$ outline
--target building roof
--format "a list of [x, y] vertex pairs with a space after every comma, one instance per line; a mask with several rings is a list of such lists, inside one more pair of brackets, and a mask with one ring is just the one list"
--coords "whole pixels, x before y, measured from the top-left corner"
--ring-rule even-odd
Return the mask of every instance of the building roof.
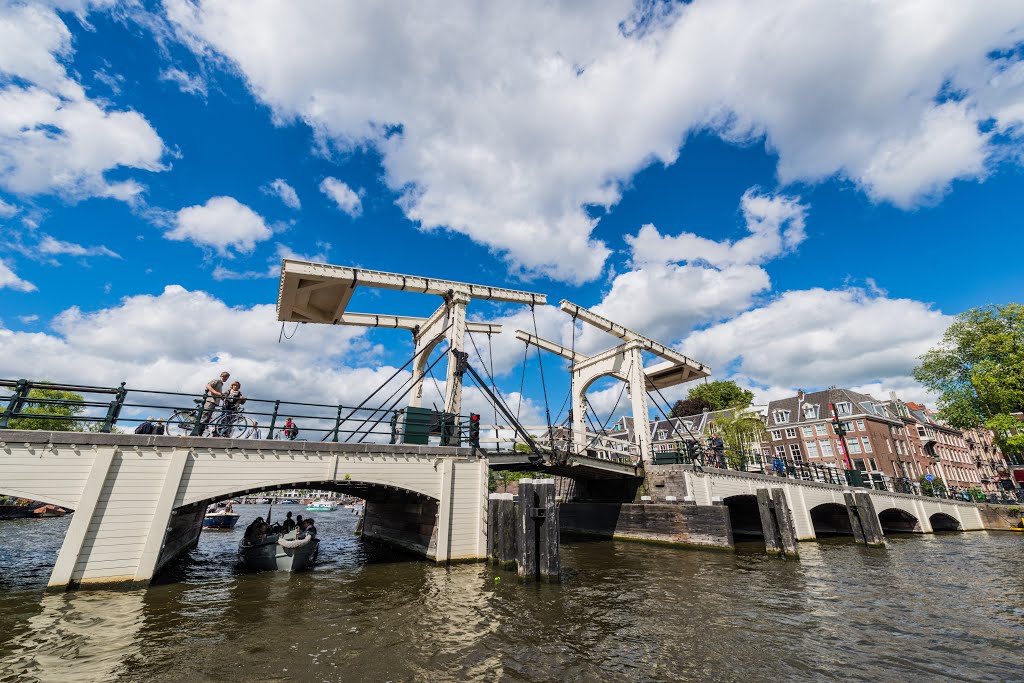
[[[841, 416], [844, 420], [867, 417], [896, 423], [900, 421], [897, 415], [888, 408], [885, 401], [881, 401], [869, 395], [846, 389], [832, 389], [808, 393], [800, 392], [795, 396], [769, 402], [767, 414], [767, 423], [769, 427], [788, 425], [831, 419], [829, 403], [851, 403], [851, 413]], [[778, 411], [789, 411], [789, 420], [785, 422], [775, 421]], [[818, 406], [817, 411], [805, 415], [804, 406]]]

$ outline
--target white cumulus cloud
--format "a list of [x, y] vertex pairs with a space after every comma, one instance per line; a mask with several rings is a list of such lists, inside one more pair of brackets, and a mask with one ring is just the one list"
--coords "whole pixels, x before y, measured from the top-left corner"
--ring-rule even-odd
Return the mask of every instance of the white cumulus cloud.
[[247, 206], [228, 196], [217, 196], [210, 199], [204, 204], [183, 208], [176, 213], [173, 228], [163, 235], [168, 239], [179, 241], [189, 241], [199, 246], [212, 247], [221, 255], [230, 256], [232, 250], [247, 254], [254, 250], [256, 243], [270, 238], [273, 233], [260, 215]]
[[[0, 89], [0, 187], [12, 193], [27, 195], [56, 193], [73, 200], [96, 196], [132, 201], [143, 191], [142, 185], [134, 179], [109, 181], [105, 172], [121, 167], [150, 171], [165, 170], [161, 160], [165, 150], [161, 139], [146, 119], [139, 112], [110, 110], [105, 103], [87, 97], [80, 83], [67, 74], [63, 61], [73, 54], [70, 32], [54, 9], [44, 4], [3, 3], [0, 7], [0, 82], [5, 83]], [[84, 16], [91, 3], [60, 4], [60, 9], [71, 9]]]
[[[1024, 30], [1024, 4], [1014, 0], [979, 3], [826, 3], [804, 0], [752, 3], [741, 0], [698, 1], [671, 5], [617, 0], [588, 5], [537, 0], [508, 5], [429, 1], [410, 6], [390, 3], [254, 3], [245, 1], [167, 0], [163, 7], [184, 41], [200, 54], [226, 57], [243, 75], [255, 95], [273, 109], [277, 121], [304, 120], [327, 145], [345, 150], [367, 144], [380, 150], [387, 185], [400, 194], [400, 207], [425, 229], [445, 228], [463, 233], [507, 256], [514, 267], [580, 284], [598, 277], [610, 250], [591, 235], [601, 209], [615, 206], [635, 172], [653, 163], [673, 164], [692, 131], [710, 131], [732, 142], [763, 144], [777, 156], [781, 182], [846, 178], [874, 199], [908, 207], [941, 197], [955, 179], [984, 179], [998, 144], [1019, 148], [1024, 97], [1017, 46]], [[1011, 137], [998, 140], [986, 132], [991, 120]]]
[[18, 277], [12, 269], [0, 259], [0, 289], [9, 288], [17, 291], [26, 292], [36, 291], [37, 287], [33, 284]]
[[333, 200], [340, 210], [354, 218], [358, 217], [362, 211], [362, 205], [360, 193], [353, 190], [345, 183], [333, 177], [326, 177], [319, 186], [323, 193]]
[[283, 179], [278, 178], [262, 188], [265, 193], [276, 195], [287, 207], [297, 210], [301, 208], [301, 202], [295, 189]]

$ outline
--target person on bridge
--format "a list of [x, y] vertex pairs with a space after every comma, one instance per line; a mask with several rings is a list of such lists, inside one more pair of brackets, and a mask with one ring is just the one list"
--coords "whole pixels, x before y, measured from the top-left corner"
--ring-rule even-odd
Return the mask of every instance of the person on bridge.
[[166, 427], [164, 423], [164, 418], [160, 417], [157, 421], [153, 426], [153, 435], [164, 435], [166, 431]]
[[202, 417], [202, 426], [201, 435], [205, 433], [213, 414], [214, 410], [219, 403], [222, 396], [224, 383], [231, 377], [229, 372], [224, 371], [220, 373], [219, 377], [210, 380], [205, 387], [207, 396]]
[[285, 437], [289, 440], [295, 440], [299, 432], [299, 429], [293, 421], [291, 417], [286, 419], [283, 431]]
[[[223, 403], [221, 413], [223, 415], [240, 411], [242, 404], [246, 403], [246, 399], [241, 393], [240, 386], [240, 382], [236, 381], [230, 385], [229, 390], [223, 394]], [[231, 431], [231, 422], [223, 421], [221, 431], [218, 432], [217, 436], [229, 436]]]

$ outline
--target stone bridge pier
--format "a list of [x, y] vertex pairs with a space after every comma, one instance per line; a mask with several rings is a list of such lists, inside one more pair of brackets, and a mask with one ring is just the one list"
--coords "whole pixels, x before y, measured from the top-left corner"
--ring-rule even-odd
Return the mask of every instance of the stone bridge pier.
[[117, 584], [147, 585], [162, 567], [198, 542], [203, 516], [209, 503], [251, 493], [297, 487], [348, 493], [366, 499], [363, 536], [402, 548], [436, 562], [486, 559], [487, 460], [474, 455], [470, 449], [421, 446], [215, 439], [211, 438], [0, 430], [0, 494], [42, 501], [75, 510], [48, 584], [52, 589]]

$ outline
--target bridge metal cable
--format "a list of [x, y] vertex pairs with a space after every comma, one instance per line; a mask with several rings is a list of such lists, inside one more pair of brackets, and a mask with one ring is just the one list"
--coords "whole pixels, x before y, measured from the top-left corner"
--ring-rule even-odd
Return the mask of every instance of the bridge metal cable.
[[529, 342], [524, 341], [524, 358], [522, 364], [522, 370], [521, 383], [519, 393], [516, 415], [517, 421], [520, 417], [520, 413], [525, 382], [526, 369], [526, 365], [528, 358]]
[[[602, 424], [600, 429], [594, 439], [588, 443], [584, 450], [589, 449], [603, 434], [607, 429], [608, 422], [616, 411], [627, 386], [627, 382], [622, 382], [619, 394], [615, 404], [605, 420]], [[626, 375], [628, 377], [631, 370], [632, 360], [627, 368]], [[600, 419], [593, 410], [595, 418]], [[636, 425], [634, 423], [634, 430], [636, 429]]]
[[[491, 344], [491, 333], [487, 332], [488, 344], [488, 359], [489, 363], [485, 361], [476, 343], [472, 333], [468, 332], [467, 333], [477, 356], [489, 380], [493, 393], [497, 396], [501, 396], [500, 389], [497, 387], [493, 368], [493, 350]], [[497, 405], [492, 405], [494, 412], [495, 438], [499, 438], [497, 429], [498, 417]]]
[[[346, 422], [359, 410], [363, 408], [366, 404], [370, 400], [411, 364], [415, 362], [416, 358], [425, 351], [429, 347], [425, 346], [414, 353], [410, 359], [400, 368], [395, 371], [385, 382], [380, 385], [356, 407], [352, 409], [344, 419], [339, 421], [339, 425]], [[444, 334], [451, 328], [451, 323], [441, 331], [440, 335]], [[415, 368], [411, 376], [415, 377]], [[326, 440], [326, 436], [321, 440]]]
[[[549, 435], [549, 441], [552, 445], [552, 449], [554, 449], [554, 437], [547, 392], [542, 359], [541, 350], [537, 345], [537, 355], [544, 399], [546, 419]], [[535, 312], [535, 305], [531, 303], [530, 307], [534, 330], [534, 337], [539, 339], [539, 332]]]
[[[679, 432], [678, 427], [666, 413], [656, 399], [647, 391], [647, 394], [654, 402], [658, 410], [679, 437], [684, 443], [685, 449], [685, 437]], [[692, 433], [687, 425], [681, 418], [677, 418], [677, 422], [682, 425], [693, 441], [695, 445], [699, 443], [697, 439]], [[664, 401], [666, 406], [671, 405], [656, 386], [653, 387], [658, 396]]]
[[[385, 415], [393, 411], [394, 407], [412, 390], [413, 386], [410, 384], [390, 406], [381, 412], [381, 416], [369, 427], [365, 434], [356, 443], [362, 443], [365, 439], [365, 438], [371, 434], [373, 429], [383, 421]], [[410, 382], [407, 380], [387, 399], [383, 402], [386, 404], [400, 391]], [[437, 364], [447, 354], [442, 354], [428, 367], [428, 372], [432, 370], [433, 366]], [[368, 417], [363, 423], [363, 424], [370, 419]]]

